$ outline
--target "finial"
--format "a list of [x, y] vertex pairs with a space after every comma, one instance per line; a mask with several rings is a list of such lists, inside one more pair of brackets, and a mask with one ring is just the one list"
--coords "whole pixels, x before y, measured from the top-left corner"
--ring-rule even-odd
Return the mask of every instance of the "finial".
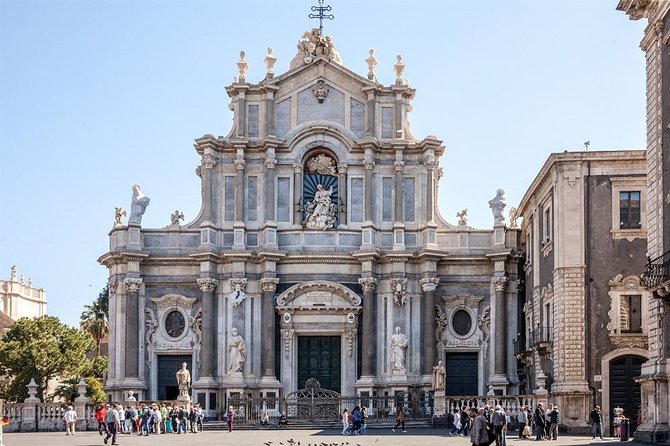
[[376, 65], [378, 64], [377, 60], [374, 55], [374, 49], [370, 49], [368, 58], [366, 59], [365, 60], [368, 65], [368, 69], [369, 69], [367, 77], [370, 80], [376, 81]]
[[264, 62], [266, 66], [266, 79], [271, 79], [274, 75], [274, 65], [277, 59], [274, 55], [272, 46], [267, 46], [267, 53], [264, 59]]
[[332, 8], [330, 5], [323, 7], [323, 0], [318, 0], [319, 6], [311, 6], [311, 10], [319, 14], [309, 14], [309, 18], [313, 19], [318, 18], [320, 22], [319, 31], [321, 36], [323, 33], [323, 19], [327, 19], [331, 20], [335, 18], [333, 14], [324, 14], [327, 10], [328, 12], [332, 10]]
[[12, 281], [16, 281], [17, 275], [17, 269], [16, 265], [12, 265], [11, 269], [10, 270], [10, 280]]
[[239, 72], [239, 82], [245, 82], [245, 77], [248, 70], [248, 64], [246, 60], [246, 53], [243, 49], [241, 52], [240, 50], [240, 59], [237, 63], [237, 65]]
[[402, 56], [403, 55], [399, 54], [396, 56], [397, 62], [394, 66], [395, 73], [396, 77], [396, 83], [397, 85], [401, 85], [405, 82], [403, 78], [404, 71], [405, 69], [405, 65], [402, 60]]

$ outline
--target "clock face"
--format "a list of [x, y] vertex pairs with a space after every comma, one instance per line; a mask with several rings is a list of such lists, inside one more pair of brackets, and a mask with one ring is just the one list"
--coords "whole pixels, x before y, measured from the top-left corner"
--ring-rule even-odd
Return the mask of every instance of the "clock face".
[[167, 334], [172, 338], [176, 338], [182, 335], [185, 329], [185, 319], [182, 313], [178, 310], [174, 310], [167, 315], [165, 322], [165, 329]]

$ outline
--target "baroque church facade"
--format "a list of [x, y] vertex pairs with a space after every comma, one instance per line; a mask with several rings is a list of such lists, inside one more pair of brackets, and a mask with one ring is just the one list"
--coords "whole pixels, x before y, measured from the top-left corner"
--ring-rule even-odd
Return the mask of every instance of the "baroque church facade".
[[111, 400], [125, 400], [132, 390], [138, 399], [175, 399], [178, 390], [174, 375], [184, 361], [192, 372], [192, 399], [211, 412], [227, 397], [241, 394], [264, 397], [283, 396], [305, 387], [307, 379], [314, 378], [325, 388], [343, 395], [391, 395], [409, 388], [431, 389], [433, 368], [441, 359], [447, 370], [447, 395], [518, 394], [520, 390], [513, 344], [522, 317], [523, 297], [521, 231], [513, 221], [505, 225], [503, 190], [491, 202], [494, 226], [484, 230], [469, 227], [464, 213], [457, 224], [449, 224], [437, 211], [439, 161], [446, 149], [437, 137], [414, 138], [407, 117], [415, 91], [404, 78], [402, 58], [397, 57], [395, 83], [387, 86], [377, 83], [373, 50], [368, 57], [369, 72], [364, 77], [345, 68], [332, 40], [315, 30], [303, 34], [288, 72], [275, 76], [273, 52], [268, 48], [266, 77], [257, 83], [248, 81], [246, 55], [241, 53], [238, 78], [227, 89], [234, 123], [227, 137], [201, 136], [194, 145], [202, 160], [196, 171], [202, 185], [202, 205], [198, 217], [184, 224], [177, 212], [166, 228], [143, 228], [141, 215], [152, 210], [139, 185], [134, 187], [128, 224], [122, 224], [119, 210], [107, 252], [98, 261], [109, 269], [110, 309], [110, 363], [105, 389]]

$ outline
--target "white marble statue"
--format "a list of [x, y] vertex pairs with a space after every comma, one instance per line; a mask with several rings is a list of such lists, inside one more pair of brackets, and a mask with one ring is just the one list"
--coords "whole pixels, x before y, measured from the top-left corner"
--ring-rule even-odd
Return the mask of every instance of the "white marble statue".
[[397, 62], [394, 66], [394, 70], [396, 77], [396, 84], [402, 84], [405, 82], [403, 78], [405, 67], [405, 65], [402, 60], [402, 55], [399, 54], [396, 56]]
[[515, 207], [511, 207], [509, 213], [510, 227], [513, 228], [518, 228], [518, 225], [517, 220], [519, 217], [518, 213], [518, 209]]
[[188, 391], [189, 393], [189, 389], [191, 382], [191, 376], [189, 371], [187, 368], [187, 362], [183, 362], [181, 368], [176, 372], [176, 377], [179, 389], [179, 396], [188, 398], [189, 396]]
[[336, 217], [335, 206], [331, 199], [333, 191], [332, 185], [328, 190], [323, 188], [323, 185], [319, 184], [315, 193], [312, 201], [307, 204], [304, 226], [311, 229], [321, 229], [323, 230], [332, 228]]
[[433, 389], [437, 391], [445, 391], [445, 382], [446, 370], [442, 363], [442, 360], [439, 360], [437, 365], [433, 367]]
[[395, 332], [391, 337], [390, 351], [391, 367], [392, 371], [406, 372], [405, 363], [405, 355], [408, 345], [408, 339], [406, 335], [400, 331], [400, 327], [396, 327]]
[[131, 199], [130, 216], [128, 222], [130, 224], [141, 224], [142, 217], [148, 206], [150, 202], [150, 198], [145, 195], [142, 190], [140, 185], [136, 184], [132, 186], [133, 193]]
[[458, 225], [461, 226], [467, 226], [468, 211], [467, 208], [466, 208], [457, 213], [456, 215], [459, 220], [458, 221]]
[[242, 287], [242, 283], [238, 282], [234, 282], [234, 290], [229, 293], [228, 297], [234, 307], [238, 307], [247, 297], [247, 295]]
[[238, 333], [237, 328], [232, 328], [230, 337], [228, 343], [228, 350], [229, 364], [228, 371], [229, 373], [242, 372], [242, 368], [246, 357], [246, 348], [244, 339]]
[[239, 79], [240, 81], [244, 80], [245, 77], [248, 70], [248, 63], [246, 60], [246, 53], [244, 50], [240, 51], [240, 59], [237, 63], [237, 65], [239, 72]]
[[489, 200], [488, 204], [492, 211], [494, 219], [494, 226], [499, 226], [504, 225], [505, 220], [503, 212], [506, 206], [504, 194], [505, 193], [503, 189], [497, 189], [496, 195], [493, 199]]
[[178, 210], [175, 210], [175, 212], [171, 214], [171, 225], [179, 225], [179, 221], [182, 220], [184, 220], [184, 214]]
[[114, 226], [122, 226], [123, 224], [121, 220], [122, 217], [127, 216], [127, 212], [123, 209], [119, 207], [115, 207], [115, 219]]

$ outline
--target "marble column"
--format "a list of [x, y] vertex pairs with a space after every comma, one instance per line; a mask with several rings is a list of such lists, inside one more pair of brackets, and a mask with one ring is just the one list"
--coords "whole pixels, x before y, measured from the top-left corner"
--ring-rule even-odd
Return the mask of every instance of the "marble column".
[[374, 161], [370, 158], [366, 158], [364, 162], [365, 172], [365, 219], [364, 217], [365, 222], [372, 222], [372, 171], [375, 165]]
[[269, 377], [276, 380], [275, 361], [275, 294], [279, 279], [274, 277], [264, 277], [260, 279], [263, 292], [262, 303], [261, 324], [262, 328], [261, 339], [262, 349], [261, 370], [262, 377]]
[[427, 182], [425, 204], [426, 202], [425, 213], [425, 218], [427, 223], [433, 222], [434, 218], [434, 174], [434, 170], [436, 166], [435, 156], [430, 156], [424, 161], [424, 165], [426, 168], [426, 174]]
[[338, 215], [340, 225], [346, 225], [347, 221], [346, 209], [347, 199], [347, 170], [348, 166], [346, 164], [342, 164], [338, 166], [338, 188], [339, 200], [342, 205], [338, 206], [339, 212], [339, 217]]
[[439, 283], [439, 278], [433, 277], [427, 277], [420, 280], [421, 286], [424, 293], [423, 334], [423, 353], [422, 374], [431, 374], [435, 363], [436, 344], [435, 329], [435, 304], [434, 293]]
[[495, 290], [495, 337], [494, 350], [492, 353], [494, 360], [494, 375], [501, 377], [506, 377], [506, 373], [507, 369], [506, 364], [507, 350], [505, 294], [506, 285], [508, 280], [507, 276], [495, 276], [491, 279]]
[[266, 190], [265, 217], [265, 221], [274, 221], [274, 214], [275, 194], [274, 190], [275, 184], [275, 167], [278, 161], [274, 158], [267, 158], [265, 161], [265, 166], [266, 182], [265, 186]]
[[374, 377], [376, 374], [376, 328], [375, 324], [376, 318], [375, 291], [377, 280], [371, 276], [358, 279], [359, 284], [363, 287], [363, 317], [361, 331], [363, 341], [362, 344], [363, 349], [362, 354], [362, 376], [367, 377]]
[[376, 136], [375, 122], [376, 108], [376, 100], [374, 92], [368, 92], [367, 99], [368, 100], [367, 105], [368, 110], [367, 114], [366, 137], [372, 137]]
[[126, 317], [125, 340], [125, 377], [139, 377], [139, 310], [138, 306], [139, 296], [139, 292], [142, 282], [142, 278], [126, 278], [124, 281], [127, 291], [126, 298]]
[[403, 175], [404, 161], [400, 160], [396, 160], [394, 163], [395, 179], [395, 184], [394, 219], [394, 224], [403, 224]]
[[237, 171], [237, 175], [235, 193], [235, 222], [244, 222], [245, 218], [244, 213], [244, 202], [245, 180], [245, 173], [246, 161], [241, 158], [236, 158], [234, 161]]
[[[302, 211], [302, 207], [300, 204], [302, 197], [303, 180], [302, 178], [303, 168], [302, 164], [297, 163], [293, 164], [294, 172], [294, 225], [301, 225], [303, 218]], [[301, 204], [304, 206], [304, 203]]]
[[203, 193], [203, 219], [205, 223], [212, 223], [212, 170], [216, 163], [214, 157], [206, 153], [202, 158], [200, 169], [203, 183], [202, 185]]
[[219, 282], [215, 279], [209, 278], [199, 278], [197, 283], [202, 293], [202, 316], [200, 356], [200, 377], [215, 377], [215, 372], [213, 365], [215, 362], [216, 325], [215, 320], [216, 315], [214, 291]]

